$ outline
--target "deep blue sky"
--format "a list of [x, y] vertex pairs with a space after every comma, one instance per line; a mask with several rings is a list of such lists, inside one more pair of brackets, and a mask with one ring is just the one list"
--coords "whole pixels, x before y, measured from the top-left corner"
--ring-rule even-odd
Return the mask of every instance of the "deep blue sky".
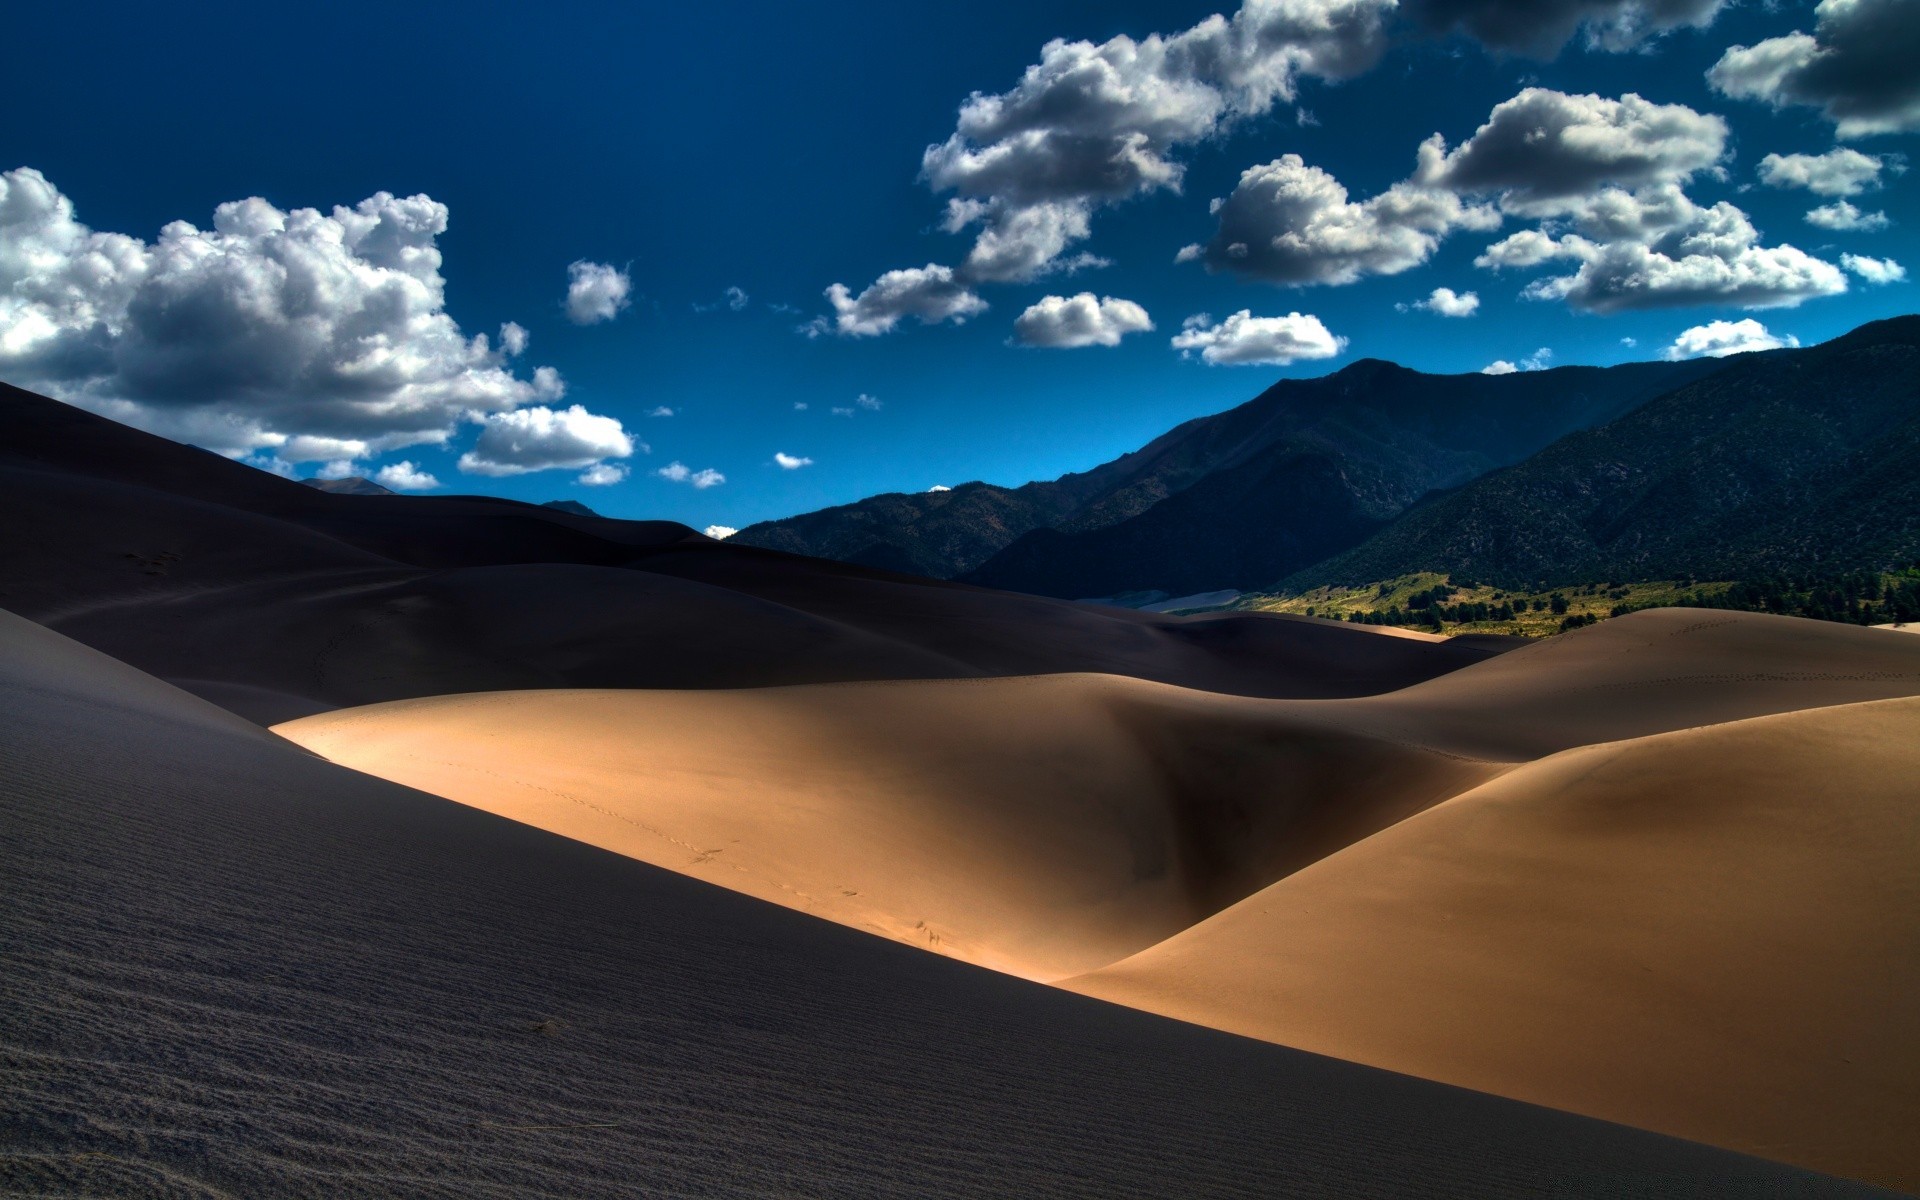
[[[615, 417], [652, 448], [627, 460], [632, 477], [611, 487], [578, 486], [573, 469], [494, 478], [460, 473], [454, 461], [474, 436], [371, 455], [356, 470], [407, 458], [454, 490], [581, 500], [608, 514], [735, 526], [882, 492], [981, 479], [1010, 484], [1085, 468], [1138, 445], [1182, 420], [1240, 403], [1280, 377], [1317, 375], [1370, 355], [1437, 372], [1471, 371], [1550, 347], [1554, 365], [1655, 357], [1686, 328], [1747, 317], [1808, 343], [1916, 306], [1910, 281], [1877, 286], [1849, 274], [1847, 292], [1754, 312], [1726, 303], [1599, 313], [1518, 295], [1542, 270], [1495, 272], [1472, 265], [1489, 243], [1535, 223], [1510, 216], [1497, 232], [1455, 231], [1422, 266], [1343, 285], [1283, 286], [1173, 262], [1179, 248], [1213, 236], [1209, 200], [1229, 194], [1241, 170], [1291, 152], [1335, 175], [1357, 202], [1410, 175], [1417, 143], [1438, 131], [1456, 146], [1526, 85], [1613, 98], [1629, 91], [1728, 120], [1724, 180], [1696, 173], [1685, 190], [1700, 205], [1728, 199], [1749, 214], [1766, 247], [1786, 242], [1828, 262], [1848, 252], [1920, 266], [1918, 178], [1890, 159], [1881, 186], [1848, 199], [1895, 222], [1883, 231], [1833, 233], [1806, 224], [1801, 214], [1832, 197], [1756, 185], [1756, 165], [1767, 152], [1820, 154], [1842, 144], [1879, 157], [1914, 153], [1912, 131], [1836, 141], [1834, 123], [1812, 106], [1781, 109], [1715, 92], [1704, 76], [1729, 47], [1815, 27], [1811, 3], [1744, 4], [1623, 54], [1590, 49], [1579, 36], [1549, 62], [1404, 30], [1376, 68], [1343, 83], [1302, 78], [1298, 101], [1319, 123], [1302, 126], [1288, 102], [1169, 156], [1187, 165], [1186, 183], [1096, 210], [1085, 249], [1113, 261], [1108, 268], [975, 288], [991, 307], [964, 324], [904, 322], [884, 337], [805, 337], [795, 326], [830, 311], [821, 290], [839, 281], [858, 293], [885, 270], [964, 260], [972, 237], [937, 228], [944, 198], [918, 179], [922, 150], [947, 138], [969, 93], [1011, 89], [1048, 40], [1174, 33], [1229, 5], [1092, 1], [889, 3], [556, 4], [509, 14], [489, 6], [31, 5], [11, 18], [10, 103], [0, 109], [0, 170], [32, 166], [69, 198], [84, 225], [152, 241], [176, 218], [209, 228], [216, 204], [258, 195], [281, 209], [351, 205], [376, 192], [425, 193], [448, 207], [445, 311], [469, 335], [515, 320], [532, 334], [518, 370], [550, 364], [566, 378], [566, 403]], [[1169, 346], [1185, 317], [1311, 313], [1348, 342], [1338, 357], [1280, 365], [1210, 366]], [[1138, 302], [1157, 326], [1108, 348], [1034, 349], [1011, 345], [1014, 318], [1043, 295], [1086, 291]], [[627, 269], [634, 302], [610, 323], [576, 326], [562, 312], [568, 264], [583, 258]], [[1462, 320], [1397, 309], [1441, 286], [1479, 294], [1479, 312]], [[726, 483], [700, 490], [652, 474], [670, 461], [724, 472]], [[745, 308], [705, 311], [731, 286], [748, 294]], [[833, 416], [864, 392], [883, 406]], [[774, 465], [776, 451], [814, 461], [793, 471]]]

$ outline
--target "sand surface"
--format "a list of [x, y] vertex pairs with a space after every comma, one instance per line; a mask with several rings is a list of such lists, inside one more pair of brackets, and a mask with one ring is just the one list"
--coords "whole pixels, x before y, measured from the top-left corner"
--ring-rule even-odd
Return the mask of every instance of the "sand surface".
[[1918, 639], [1774, 617], [1642, 612], [1544, 642], [1426, 637], [1265, 613], [1167, 617], [987, 591], [713, 542], [673, 523], [609, 521], [483, 497], [334, 497], [0, 384], [0, 607], [0, 668], [0, 1196], [1437, 1196], [1862, 1195], [1868, 1190], [1763, 1160], [1448, 1085], [1453, 1082], [1855, 1177], [1918, 1186], [1914, 1036]]
[[0, 613], [0, 953], [0, 1194], [497, 1198], [619, 1196], [1621, 1196], [1710, 1189], [1725, 1196], [1852, 1196], [1868, 1190], [1784, 1166], [1189, 1026], [922, 953], [325, 763], [219, 709], [31, 624]]
[[[834, 685], [716, 692], [544, 691], [418, 699], [312, 716], [276, 730], [333, 761], [924, 949], [1091, 993], [1254, 1036], [1884, 1182], [1920, 1183], [1911, 1129], [1920, 1112], [1920, 1039], [1902, 1031], [1920, 986], [1920, 727], [1920, 670], [1920, 640], [1781, 617], [1669, 610], [1630, 615], [1383, 695], [1335, 700], [1257, 700], [1105, 676]], [[1582, 800], [1583, 763], [1667, 747], [1669, 735], [1694, 750], [1661, 750], [1600, 800]], [[1769, 757], [1750, 756], [1735, 730], [1797, 731]], [[1493, 795], [1517, 824], [1462, 824]], [[1426, 877], [1444, 862], [1446, 886], [1486, 891], [1472, 906]], [[1874, 1064], [1820, 1070], [1835, 1046]], [[1471, 952], [1432, 934], [1434, 921], [1475, 947]], [[1823, 809], [1805, 794], [1824, 778]]]
[[1786, 714], [1572, 750], [1526, 766], [1303, 870], [1165, 943], [1065, 986], [1219, 1028], [1920, 1191], [1920, 1022], [1913, 1019], [1920, 990], [1920, 699], [1901, 699]]

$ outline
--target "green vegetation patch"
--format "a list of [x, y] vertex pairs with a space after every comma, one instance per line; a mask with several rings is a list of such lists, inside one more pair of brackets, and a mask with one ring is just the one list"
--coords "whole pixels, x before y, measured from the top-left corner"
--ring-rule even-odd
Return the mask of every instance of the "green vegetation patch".
[[1765, 612], [1866, 625], [1920, 621], [1920, 564], [1896, 572], [1856, 572], [1827, 576], [1785, 576], [1749, 581], [1609, 581], [1534, 591], [1498, 588], [1463, 577], [1421, 572], [1358, 587], [1328, 586], [1302, 592], [1245, 596], [1233, 606], [1238, 610], [1286, 613], [1447, 633], [1490, 633], [1541, 637], [1644, 608], [1693, 607]]

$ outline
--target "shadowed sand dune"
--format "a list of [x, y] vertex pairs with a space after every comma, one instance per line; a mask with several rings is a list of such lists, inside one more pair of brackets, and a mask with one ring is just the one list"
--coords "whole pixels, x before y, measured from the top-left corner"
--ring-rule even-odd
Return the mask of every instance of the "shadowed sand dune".
[[[1254, 700], [1097, 675], [700, 692], [554, 691], [439, 697], [323, 714], [276, 728], [331, 760], [846, 924], [1041, 980], [1088, 972], [1066, 986], [1239, 1032], [1883, 1181], [1913, 1183], [1919, 1163], [1905, 1133], [1920, 1110], [1920, 1039], [1891, 1028], [1911, 1014], [1920, 915], [1920, 802], [1909, 774], [1854, 749], [1891, 742], [1899, 763], [1920, 767], [1920, 725], [1901, 725], [1920, 690], [1920, 639], [1780, 617], [1670, 610], [1622, 617], [1385, 695], [1341, 700]], [[1578, 763], [1662, 740], [1706, 738], [1693, 759], [1662, 758], [1615, 786], [1610, 807], [1579, 817]], [[1856, 739], [1797, 736], [1767, 760], [1713, 747], [1768, 714], [1822, 732], [1877, 713]], [[1875, 1076], [1817, 1072], [1816, 1046], [1878, 1046]], [[1435, 855], [1451, 865], [1450, 885], [1488, 889], [1478, 907], [1417, 890]], [[1489, 794], [1539, 829], [1457, 824]], [[1619, 1018], [1655, 980], [1674, 1003], [1634, 1024]], [[1801, 837], [1787, 817], [1838, 831], [1854, 820], [1877, 836]], [[1475, 955], [1443, 949], [1433, 924], [1489, 942]], [[1799, 942], [1823, 929], [1835, 954], [1801, 956]], [[1802, 796], [1804, 783], [1832, 778], [1823, 811]], [[1265, 900], [1304, 894], [1267, 924]], [[1309, 958], [1300, 984], [1288, 957], [1297, 940]], [[1792, 991], [1802, 970], [1822, 972], [1821, 986]], [[1409, 937], [1431, 949], [1425, 959], [1402, 952]]]
[[1519, 769], [1307, 868], [1163, 944], [1064, 986], [1219, 1028], [1911, 1189], [1920, 1189], [1920, 1026], [1913, 1003], [1920, 990], [1920, 699], [1897, 699], [1778, 715], [1567, 751]]
[[1726, 1196], [1852, 1196], [1869, 1189], [1692, 1144], [1233, 1037], [944, 960], [330, 765], [215, 707], [24, 621], [0, 613], [0, 947], [0, 1192], [12, 1195], [543, 1197], [618, 1196], [1621, 1196], [1708, 1190]]
[[1435, 676], [1508, 648], [1499, 638], [1416, 644], [1330, 623], [1247, 614], [1176, 618], [983, 590], [711, 541], [676, 523], [606, 520], [492, 498], [330, 495], [0, 384], [0, 562], [0, 605], [266, 724], [346, 705], [465, 691], [562, 687], [713, 688], [870, 679], [957, 678], [1092, 670], [1256, 696], [1366, 695]]

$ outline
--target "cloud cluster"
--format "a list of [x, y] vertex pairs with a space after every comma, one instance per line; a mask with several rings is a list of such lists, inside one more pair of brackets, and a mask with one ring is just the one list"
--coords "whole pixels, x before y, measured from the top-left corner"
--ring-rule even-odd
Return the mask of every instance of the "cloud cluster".
[[1822, 0], [1815, 8], [1815, 29], [1730, 48], [1708, 73], [1709, 84], [1726, 96], [1761, 101], [1774, 107], [1803, 106], [1816, 108], [1835, 125], [1837, 136], [1847, 139], [1920, 130], [1920, 26], [1911, 0]]
[[1291, 154], [1244, 171], [1231, 195], [1214, 204], [1219, 226], [1208, 244], [1187, 246], [1177, 256], [1180, 261], [1201, 260], [1210, 270], [1234, 273], [1277, 284], [1349, 284], [1364, 276], [1397, 274], [1425, 262], [1448, 233], [1461, 228], [1488, 230], [1498, 227], [1501, 215], [1490, 207], [1467, 203], [1452, 191], [1411, 182], [1398, 184], [1363, 202], [1352, 202], [1345, 187], [1329, 173]]
[[[1569, 260], [1578, 264], [1573, 273], [1536, 279], [1521, 294], [1535, 300], [1563, 300], [1578, 309], [1601, 313], [1723, 303], [1749, 308], [1792, 307], [1808, 299], [1845, 292], [1847, 283], [1839, 269], [1790, 245], [1760, 246], [1756, 229], [1741, 210], [1725, 201], [1701, 208], [1676, 191], [1660, 191], [1650, 197], [1625, 195], [1602, 197], [1617, 203], [1587, 206], [1572, 216], [1576, 231], [1555, 236], [1529, 230], [1489, 247], [1477, 262], [1490, 266], [1532, 266], [1550, 260]], [[1588, 233], [1611, 234], [1600, 241]]]
[[1719, 320], [1685, 330], [1662, 352], [1665, 359], [1675, 361], [1705, 357], [1719, 358], [1742, 353], [1799, 346], [1798, 338], [1790, 335], [1778, 336], [1772, 333], [1759, 321], [1749, 318], [1734, 322]]
[[1449, 152], [1438, 135], [1422, 146], [1418, 183], [1472, 193], [1500, 193], [1506, 209], [1524, 214], [1539, 204], [1587, 195], [1604, 185], [1627, 188], [1675, 182], [1716, 166], [1724, 155], [1728, 131], [1724, 119], [1677, 104], [1656, 104], [1630, 92], [1617, 99], [1532, 87], [1497, 105], [1472, 136]]
[[1807, 211], [1803, 220], [1817, 227], [1836, 232], [1872, 232], [1887, 229], [1893, 222], [1882, 211], [1865, 211], [1846, 200], [1838, 200]]
[[[1522, 294], [1534, 299], [1557, 299], [1583, 310], [1601, 312], [1721, 303], [1757, 308], [1795, 305], [1807, 299], [1847, 290], [1839, 269], [1790, 245], [1763, 246], [1747, 214], [1727, 201], [1701, 207], [1687, 196], [1683, 186], [1694, 174], [1717, 169], [1725, 143], [1725, 122], [1678, 105], [1654, 106], [1631, 94], [1616, 102], [1593, 96], [1573, 97], [1531, 89], [1501, 106], [1473, 138], [1449, 154], [1433, 143], [1424, 148], [1421, 178], [1461, 187], [1501, 186], [1501, 207], [1542, 222], [1493, 244], [1475, 261], [1481, 267], [1529, 269], [1557, 259], [1578, 264], [1573, 273], [1536, 280]], [[1527, 111], [1542, 119], [1533, 140], [1548, 147], [1530, 158], [1526, 130], [1515, 115]]]
[[1087, 236], [1089, 216], [1097, 207], [1161, 189], [1179, 190], [1185, 170], [1174, 153], [1214, 136], [1235, 119], [1266, 113], [1278, 101], [1293, 101], [1300, 78], [1345, 79], [1371, 68], [1387, 45], [1386, 22], [1395, 0], [1248, 0], [1230, 18], [1215, 15], [1176, 35], [1114, 38], [1106, 42], [1051, 41], [1013, 89], [995, 94], [976, 93], [962, 105], [953, 134], [923, 154], [921, 175], [935, 191], [955, 193], [946, 218], [949, 230], [982, 227], [966, 265], [973, 279], [1029, 280], [1056, 266], [1067, 247]]
[[825, 292], [834, 312], [833, 318], [818, 317], [800, 328], [812, 338], [828, 332], [855, 337], [872, 337], [889, 332], [909, 315], [928, 325], [950, 320], [959, 323], [987, 309], [988, 304], [959, 280], [951, 267], [930, 263], [923, 267], [891, 270], [881, 275], [875, 282], [856, 296], [845, 285], [834, 283]]
[[697, 490], [703, 490], [726, 483], [726, 477], [720, 471], [710, 468], [695, 471], [676, 460], [655, 471], [655, 475], [670, 482], [689, 484]]
[[714, 524], [706, 527], [704, 531], [705, 536], [717, 540], [725, 540], [738, 532], [737, 528], [724, 525]]
[[1347, 284], [1366, 276], [1395, 274], [1425, 262], [1443, 239], [1459, 229], [1492, 230], [1508, 215], [1539, 222], [1491, 245], [1476, 261], [1481, 267], [1529, 269], [1560, 259], [1578, 264], [1572, 273], [1533, 282], [1523, 294], [1600, 312], [1718, 302], [1758, 307], [1788, 305], [1846, 289], [1840, 270], [1791, 246], [1764, 247], [1745, 213], [1728, 203], [1699, 207], [1684, 192], [1686, 181], [1704, 172], [1720, 172], [1728, 138], [1725, 120], [1678, 104], [1656, 104], [1630, 93], [1616, 99], [1533, 87], [1494, 107], [1473, 135], [1451, 150], [1437, 134], [1419, 147], [1414, 175], [1365, 201], [1355, 203], [1334, 177], [1292, 155], [1246, 170], [1233, 194], [1216, 204], [1219, 226], [1212, 241], [1180, 252], [1215, 269], [1281, 284]]
[[1015, 322], [1014, 340], [1021, 345], [1039, 348], [1077, 348], [1091, 346], [1117, 346], [1126, 334], [1152, 331], [1154, 326], [1145, 309], [1135, 302], [1111, 297], [1096, 297], [1092, 292], [1083, 292], [1071, 297], [1048, 295], [1028, 308]]
[[827, 291], [835, 313], [801, 328], [812, 335], [869, 336], [890, 331], [909, 313], [929, 323], [969, 316], [985, 307], [967, 285], [990, 282], [1026, 282], [1053, 273], [1106, 265], [1102, 258], [1069, 250], [1089, 237], [1096, 210], [1150, 192], [1180, 189], [1185, 169], [1177, 153], [1214, 137], [1240, 119], [1265, 114], [1278, 102], [1292, 102], [1301, 79], [1345, 80], [1371, 68], [1389, 44], [1387, 25], [1397, 0], [1247, 0], [1229, 17], [1216, 14], [1177, 34], [1048, 42], [1014, 87], [1000, 93], [975, 93], [961, 105], [952, 134], [923, 152], [920, 177], [937, 193], [950, 194], [941, 226], [951, 234], [974, 230], [974, 242], [958, 272], [944, 266], [886, 274], [857, 298], [841, 283]]
[[1242, 310], [1217, 323], [1206, 313], [1189, 317], [1171, 343], [1185, 358], [1197, 353], [1207, 365], [1288, 365], [1297, 361], [1333, 358], [1344, 350], [1348, 339], [1333, 335], [1317, 317], [1294, 312], [1282, 317], [1254, 317], [1249, 310]]
[[1465, 32], [1491, 49], [1550, 59], [1584, 29], [1586, 44], [1592, 48], [1616, 52], [1631, 49], [1652, 38], [1679, 28], [1705, 28], [1726, 5], [1727, 0], [1403, 0], [1402, 11], [1434, 33]]
[[463, 472], [495, 477], [520, 475], [550, 469], [592, 469], [606, 459], [630, 457], [637, 448], [645, 453], [645, 444], [636, 443], [615, 418], [597, 415], [576, 404], [562, 410], [538, 406], [487, 415], [473, 448], [461, 456], [458, 464]]
[[486, 335], [466, 336], [446, 311], [438, 237], [447, 229], [448, 209], [425, 195], [399, 198], [383, 191], [350, 208], [282, 210], [257, 197], [219, 205], [209, 230], [175, 220], [153, 241], [91, 229], [78, 220], [72, 202], [37, 170], [22, 168], [0, 174], [0, 369], [8, 378], [133, 425], [274, 468], [297, 462], [346, 462], [411, 445], [446, 445], [465, 422], [487, 420], [565, 394], [558, 372], [543, 366], [522, 378], [508, 362], [528, 348], [527, 330], [509, 321], [494, 345]]
[[611, 265], [578, 260], [568, 266], [569, 283], [563, 307], [568, 319], [576, 324], [585, 325], [611, 321], [630, 304], [631, 279], [627, 273]]
[[1779, 188], [1801, 188], [1822, 196], [1833, 197], [1853, 196], [1880, 185], [1882, 171], [1890, 167], [1896, 173], [1903, 169], [1901, 164], [1845, 147], [1839, 147], [1820, 155], [1768, 153], [1759, 163], [1757, 174], [1763, 185]]

